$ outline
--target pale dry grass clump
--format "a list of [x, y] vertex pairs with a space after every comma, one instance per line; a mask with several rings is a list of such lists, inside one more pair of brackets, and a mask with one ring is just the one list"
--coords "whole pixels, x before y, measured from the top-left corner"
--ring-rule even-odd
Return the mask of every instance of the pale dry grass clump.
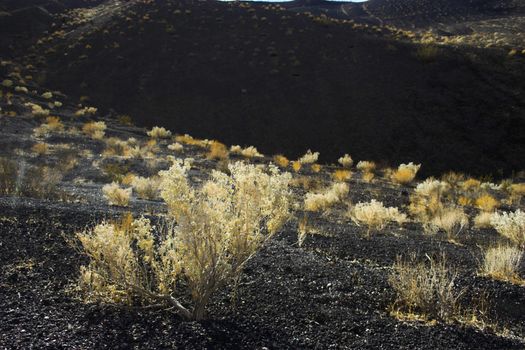
[[402, 184], [407, 184], [413, 181], [415, 177], [421, 166], [421, 164], [414, 164], [411, 162], [407, 164], [403, 164], [399, 165], [398, 169], [393, 172], [391, 176], [391, 180], [395, 183]]
[[226, 145], [218, 141], [211, 141], [209, 148], [209, 153], [208, 151], [207, 157], [208, 159], [219, 160], [224, 160], [228, 158], [229, 154], [228, 149]]
[[172, 151], [176, 152], [180, 152], [184, 150], [184, 146], [178, 142], [175, 142], [175, 143], [168, 145], [167, 148]]
[[126, 158], [131, 156], [131, 149], [129, 140], [127, 141], [120, 139], [116, 137], [111, 137], [106, 140], [105, 145], [106, 146], [103, 152], [103, 156], [107, 157], [114, 156], [124, 157]]
[[33, 153], [34, 153], [39, 156], [47, 155], [49, 152], [49, 145], [46, 143], [37, 143], [33, 145], [31, 149]]
[[300, 158], [297, 160], [302, 164], [312, 164], [317, 162], [320, 154], [319, 152], [313, 152], [309, 149], [306, 154], [305, 154]]
[[40, 105], [29, 102], [28, 102], [24, 104], [25, 106], [30, 108], [31, 110], [32, 115], [36, 117], [45, 117], [49, 116], [50, 111], [47, 109], [45, 109], [42, 107]]
[[124, 189], [120, 187], [118, 183], [114, 182], [113, 183], [104, 185], [102, 189], [104, 197], [107, 199], [110, 205], [126, 207], [129, 205], [130, 199], [132, 193], [132, 189], [128, 188]]
[[59, 117], [52, 116], [48, 116], [45, 122], [43, 123], [38, 127], [33, 130], [34, 135], [37, 137], [45, 136], [50, 134], [52, 133], [56, 133], [63, 132], [64, 130], [64, 126], [61, 121]]
[[288, 158], [283, 155], [275, 155], [273, 158], [273, 160], [279, 167], [284, 168], [288, 167], [288, 166], [290, 162]]
[[349, 191], [349, 186], [345, 183], [334, 183], [332, 186], [319, 193], [312, 193], [310, 192], [306, 194], [304, 203], [304, 207], [306, 211], [318, 211], [327, 209], [332, 206], [341, 201], [342, 201]]
[[85, 107], [76, 111], [74, 115], [77, 117], [81, 117], [89, 115], [93, 115], [97, 113], [98, 109], [94, 107]]
[[444, 256], [438, 259], [428, 257], [428, 263], [418, 262], [414, 253], [406, 261], [399, 257], [393, 266], [393, 270], [389, 277], [389, 283], [396, 293], [396, 299], [392, 307], [392, 312], [396, 315], [407, 315], [418, 316], [424, 319], [449, 321], [455, 319], [460, 313], [460, 307], [459, 300], [464, 293], [463, 290], [456, 290], [455, 285], [458, 273], [447, 265]]
[[488, 228], [492, 227], [491, 222], [492, 217], [492, 213], [488, 212], [482, 212], [480, 213], [474, 217], [474, 227], [477, 228]]
[[345, 154], [345, 155], [341, 157], [338, 159], [338, 163], [345, 168], [350, 168], [353, 164], [353, 160], [349, 154]]
[[147, 135], [152, 138], [157, 139], [165, 139], [171, 137], [172, 133], [168, 130], [163, 127], [154, 126], [152, 129], [147, 132]]
[[481, 269], [481, 273], [495, 279], [506, 281], [515, 282], [522, 281], [518, 274], [520, 263], [523, 256], [523, 251], [516, 247], [500, 245], [495, 247], [487, 249], [484, 253]]
[[450, 189], [450, 185], [445, 182], [430, 178], [417, 185], [414, 192], [410, 197], [409, 211], [413, 215], [421, 222], [425, 224], [429, 222], [440, 213], [444, 210], [444, 206], [443, 202]]
[[519, 209], [514, 212], [494, 213], [490, 221], [492, 226], [502, 235], [506, 237], [515, 243], [520, 247], [525, 248], [525, 213]]
[[[131, 181], [131, 185], [133, 188], [138, 198], [152, 200], [158, 198], [160, 191], [160, 177], [154, 177], [147, 178], [138, 176], [134, 176]], [[124, 183], [124, 178], [122, 182]]]
[[203, 148], [207, 148], [209, 145], [210, 141], [205, 139], [204, 140], [195, 138], [187, 134], [183, 135], [178, 135], [175, 137], [175, 141], [179, 143], [188, 145], [197, 146]]
[[230, 151], [231, 153], [240, 155], [246, 158], [264, 157], [264, 155], [258, 152], [257, 148], [253, 146], [251, 146], [244, 148], [238, 145], [235, 145], [231, 146]]
[[436, 233], [441, 230], [445, 232], [449, 240], [454, 241], [465, 228], [468, 228], [469, 220], [463, 209], [455, 207], [447, 207], [442, 210], [439, 214], [432, 218], [430, 222], [425, 225], [425, 230], [432, 233]]
[[103, 139], [105, 135], [105, 131], [107, 127], [104, 121], [94, 122], [94, 121], [92, 122], [88, 122], [84, 124], [82, 128], [82, 132], [86, 135], [95, 140], [99, 140]]
[[401, 225], [408, 220], [406, 214], [399, 212], [398, 208], [392, 207], [385, 207], [382, 202], [381, 203], [373, 199], [368, 203], [359, 203], [350, 207], [347, 215], [359, 226], [363, 224], [368, 227], [367, 233], [367, 237], [370, 237], [371, 231], [374, 230], [381, 230], [390, 222], [396, 222]]

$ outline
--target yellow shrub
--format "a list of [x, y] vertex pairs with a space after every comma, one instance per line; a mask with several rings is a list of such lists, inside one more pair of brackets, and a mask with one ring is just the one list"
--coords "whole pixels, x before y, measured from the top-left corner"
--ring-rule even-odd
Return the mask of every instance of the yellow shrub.
[[368, 183], [372, 181], [374, 179], [375, 175], [373, 172], [364, 172], [362, 175], [363, 182], [364, 181]]
[[29, 103], [25, 103], [25, 106], [31, 108], [31, 112], [33, 116], [38, 117], [46, 117], [49, 115], [50, 111], [41, 107], [42, 106], [33, 103], [27, 102]]
[[316, 173], [318, 173], [321, 169], [322, 168], [321, 165], [317, 164], [312, 164], [311, 167], [312, 171]]
[[83, 125], [82, 129], [83, 133], [92, 138], [98, 140], [103, 139], [105, 135], [105, 131], [107, 127], [105, 123], [106, 122], [100, 121], [98, 122], [88, 122]]
[[48, 154], [49, 150], [49, 148], [47, 144], [45, 143], [37, 143], [32, 146], [32, 151], [38, 155], [43, 155]]
[[206, 140], [197, 139], [187, 134], [183, 135], [178, 135], [175, 137], [175, 141], [183, 144], [196, 146], [204, 148], [208, 147], [210, 141]]
[[292, 168], [295, 172], [299, 172], [301, 170], [302, 166], [302, 164], [298, 161], [292, 161]]
[[491, 225], [492, 213], [486, 212], [480, 212], [474, 219], [474, 227], [479, 228], [488, 228], [492, 227]]
[[472, 205], [472, 199], [469, 198], [464, 196], [460, 196], [458, 199], [458, 204], [462, 206], [468, 206]]
[[93, 115], [97, 113], [98, 109], [94, 107], [85, 107], [78, 110], [76, 111], [74, 115], [77, 117], [82, 117], [88, 115]]
[[352, 175], [352, 173], [350, 170], [338, 169], [334, 171], [333, 176], [334, 180], [341, 182], [347, 181], [351, 179]]
[[34, 132], [35, 136], [39, 137], [41, 136], [48, 135], [53, 132], [63, 132], [64, 130], [64, 125], [61, 123], [60, 118], [53, 116], [48, 116], [45, 122], [38, 127], [34, 129]]
[[391, 176], [392, 181], [399, 184], [407, 184], [412, 182], [421, 166], [420, 164], [416, 165], [411, 162], [407, 164], [401, 164], [398, 168]]
[[475, 205], [480, 209], [485, 212], [492, 212], [499, 206], [499, 202], [493, 197], [490, 195], [486, 194], [479, 197], [475, 200]]
[[275, 155], [273, 158], [274, 161], [279, 167], [284, 168], [288, 167], [288, 166], [290, 162], [285, 156], [281, 155]]
[[462, 189], [465, 191], [475, 191], [479, 189], [481, 185], [481, 181], [480, 181], [476, 179], [470, 178], [462, 182]]
[[210, 145], [210, 149], [207, 155], [207, 159], [223, 160], [228, 158], [229, 153], [227, 147], [223, 143], [216, 141], [211, 141]]
[[125, 207], [129, 205], [130, 198], [131, 196], [132, 190], [131, 188], [123, 189], [118, 184], [114, 182], [110, 184], [104, 185], [102, 189], [104, 197], [107, 199], [110, 205], [121, 206]]

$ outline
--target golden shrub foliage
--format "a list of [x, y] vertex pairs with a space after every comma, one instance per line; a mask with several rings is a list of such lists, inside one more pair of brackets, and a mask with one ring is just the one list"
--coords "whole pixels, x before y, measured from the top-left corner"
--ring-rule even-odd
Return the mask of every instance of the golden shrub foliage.
[[338, 159], [338, 163], [345, 168], [350, 168], [353, 164], [353, 160], [349, 154], [345, 154], [345, 155], [341, 157]]
[[222, 160], [227, 159], [229, 154], [228, 149], [224, 144], [218, 141], [211, 141], [209, 151], [207, 155], [207, 159]]
[[385, 207], [382, 202], [379, 202], [373, 199], [368, 203], [359, 203], [350, 207], [347, 214], [358, 226], [365, 225], [368, 227], [367, 233], [367, 237], [370, 237], [371, 231], [374, 230], [381, 230], [390, 222], [397, 222], [398, 224], [402, 224], [407, 221], [407, 215], [399, 212], [398, 208], [392, 207]]
[[349, 186], [345, 183], [334, 183], [332, 186], [318, 193], [314, 193], [310, 192], [306, 194], [304, 202], [304, 207], [306, 211], [316, 211], [325, 210], [337, 203], [343, 200], [349, 191]]
[[320, 172], [322, 168], [321, 165], [317, 164], [311, 164], [311, 170], [315, 173], [316, 173]]
[[292, 168], [296, 173], [300, 171], [302, 167], [302, 166], [301, 162], [297, 161], [292, 161]]
[[279, 167], [284, 168], [288, 167], [288, 166], [290, 162], [288, 158], [282, 155], [275, 155], [273, 158], [273, 160]]
[[82, 128], [82, 132], [93, 139], [99, 140], [103, 139], [105, 135], [105, 131], [107, 127], [105, 123], [106, 122], [100, 121], [98, 122], [88, 122], [84, 124]]
[[257, 148], [253, 146], [251, 146], [244, 148], [238, 145], [235, 145], [231, 146], [230, 151], [231, 153], [240, 155], [246, 158], [253, 158], [258, 157], [256, 158], [264, 157], [264, 155], [258, 152]]
[[33, 145], [31, 149], [33, 153], [34, 153], [40, 156], [45, 155], [49, 153], [49, 148], [48, 144], [44, 143], [37, 143]]
[[312, 164], [318, 161], [318, 160], [320, 153], [318, 152], [313, 152], [309, 149], [306, 154], [305, 154], [300, 158], [297, 160], [302, 164]]
[[132, 192], [131, 188], [124, 189], [119, 186], [118, 183], [112, 182], [114, 183], [104, 185], [102, 189], [104, 197], [107, 199], [110, 205], [127, 207], [129, 205], [130, 199]]
[[[114, 303], [135, 303], [160, 305], [173, 309], [184, 317], [198, 320], [204, 318], [206, 305], [215, 291], [225, 285], [237, 281], [246, 263], [268, 239], [275, 234], [290, 216], [291, 194], [289, 187], [291, 176], [271, 166], [266, 170], [239, 162], [228, 165], [231, 175], [216, 171], [211, 174], [211, 179], [198, 189], [191, 187], [187, 178], [190, 162], [177, 160], [170, 169], [160, 173], [162, 183], [161, 195], [168, 205], [170, 218], [169, 224], [155, 234], [153, 227], [147, 219], [125, 220], [119, 225], [104, 223], [85, 233], [79, 234], [79, 238], [85, 251], [90, 258], [90, 264], [81, 269], [80, 284], [89, 299], [96, 301], [108, 301]], [[191, 305], [179, 283], [183, 277], [191, 297]]]
[[407, 164], [403, 164], [399, 165], [398, 169], [393, 172], [391, 176], [391, 180], [396, 183], [401, 184], [407, 184], [413, 181], [415, 177], [421, 166], [420, 164], [415, 165], [411, 162]]
[[499, 205], [499, 203], [495, 198], [488, 194], [484, 194], [476, 199], [475, 202], [476, 207], [485, 212], [493, 212]]
[[352, 173], [350, 170], [342, 169], [339, 169], [335, 170], [332, 176], [333, 177], [335, 181], [343, 182], [347, 181], [351, 179], [353, 174]]
[[147, 132], [147, 135], [152, 138], [157, 139], [163, 139], [171, 137], [171, 131], [168, 130], [163, 127], [154, 126], [152, 129]]

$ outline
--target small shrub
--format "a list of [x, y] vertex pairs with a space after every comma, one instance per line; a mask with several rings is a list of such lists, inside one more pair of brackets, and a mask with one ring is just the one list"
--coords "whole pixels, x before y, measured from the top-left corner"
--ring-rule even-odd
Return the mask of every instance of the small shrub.
[[45, 117], [49, 116], [50, 111], [47, 109], [42, 108], [41, 106], [33, 103], [27, 102], [29, 103], [25, 103], [25, 106], [31, 108], [31, 112], [33, 116], [38, 117]]
[[446, 208], [431, 220], [429, 225], [426, 226], [426, 229], [433, 233], [435, 233], [440, 230], [442, 230], [446, 233], [449, 240], [454, 241], [463, 230], [468, 227], [469, 223], [468, 217], [461, 208]]
[[338, 169], [336, 170], [335, 170], [332, 176], [333, 177], [335, 181], [344, 182], [350, 180], [352, 176], [352, 172], [349, 170], [342, 169]]
[[411, 162], [409, 164], [403, 164], [399, 165], [398, 169], [393, 172], [391, 176], [391, 180], [396, 183], [401, 184], [407, 184], [413, 181], [417, 173], [421, 166], [420, 164], [416, 165]]
[[415, 216], [423, 223], [427, 223], [442, 212], [444, 208], [443, 201], [444, 198], [450, 189], [450, 185], [446, 182], [435, 180], [430, 178], [417, 185], [414, 192], [410, 197], [410, 201], [409, 210], [411, 214]]
[[197, 139], [187, 134], [183, 135], [179, 135], [175, 137], [175, 141], [183, 144], [197, 146], [203, 148], [207, 148], [209, 145], [210, 141], [206, 140]]
[[134, 126], [132, 118], [128, 115], [119, 115], [117, 118], [118, 123], [122, 124], [123, 125], [130, 126]]
[[264, 155], [258, 152], [257, 148], [250, 146], [246, 148], [243, 148], [238, 145], [233, 145], [235, 146], [231, 146], [230, 151], [231, 153], [240, 155], [246, 158], [263, 157], [264, 157]]
[[525, 183], [519, 183], [517, 184], [512, 184], [509, 186], [510, 196], [510, 202], [519, 205], [522, 199], [525, 195]]
[[460, 308], [459, 301], [464, 292], [455, 290], [455, 282], [459, 273], [447, 266], [445, 258], [435, 259], [429, 257], [429, 263], [417, 262], [414, 253], [409, 259], [405, 260], [399, 257], [393, 266], [393, 271], [389, 277], [389, 283], [396, 293], [396, 299], [393, 305], [393, 311], [402, 313], [419, 315], [426, 319], [434, 319], [448, 321], [454, 319], [459, 313]]
[[485, 212], [492, 212], [498, 207], [499, 203], [495, 198], [490, 195], [486, 194], [484, 194], [476, 199], [475, 202], [476, 207]]
[[51, 99], [53, 96], [52, 92], [46, 92], [42, 94], [41, 97], [45, 99]]
[[45, 122], [38, 127], [34, 129], [34, 132], [35, 136], [39, 137], [51, 134], [52, 133], [63, 132], [64, 130], [64, 126], [60, 120], [60, 118], [54, 116], [51, 116], [47, 117]]
[[107, 157], [111, 156], [130, 157], [132, 153], [132, 151], [128, 141], [125, 141], [115, 137], [110, 137], [105, 141], [106, 146], [103, 152], [103, 156]]
[[492, 227], [491, 225], [492, 213], [488, 212], [480, 212], [474, 219], [474, 227], [477, 228], [488, 228]]
[[311, 169], [314, 173], [318, 173], [322, 169], [321, 165], [317, 164], [311, 164]]
[[465, 191], [477, 191], [480, 189], [481, 185], [481, 181], [473, 178], [470, 178], [462, 182], [461, 186], [464, 192]]
[[525, 249], [525, 213], [518, 209], [514, 213], [510, 212], [510, 213], [505, 212], [500, 214], [496, 212], [492, 216], [491, 220], [491, 224], [500, 234], [509, 239], [521, 247]]
[[210, 149], [207, 155], [207, 158], [210, 159], [219, 160], [223, 160], [227, 159], [229, 154], [228, 149], [223, 143], [216, 141], [211, 141], [210, 145]]
[[105, 134], [105, 131], [107, 127], [105, 123], [106, 122], [100, 121], [98, 122], [89, 122], [84, 124], [82, 128], [82, 132], [91, 138], [96, 140], [100, 140], [104, 138]]
[[357, 165], [356, 166], [357, 169], [365, 173], [372, 173], [375, 171], [377, 166], [376, 166], [375, 162], [369, 161], [359, 161]]
[[48, 144], [44, 143], [37, 143], [33, 145], [31, 149], [33, 153], [37, 154], [39, 156], [45, 155], [49, 153], [49, 148]]
[[506, 281], [516, 282], [521, 280], [518, 274], [520, 263], [524, 253], [518, 248], [510, 246], [499, 246], [487, 249], [484, 253], [483, 262], [481, 268], [481, 273], [496, 279]]
[[169, 145], [168, 144], [168, 149], [173, 151], [176, 152], [180, 152], [184, 150], [184, 146], [181, 144], [177, 142]]
[[85, 107], [76, 111], [74, 115], [77, 117], [82, 117], [88, 115], [93, 115], [97, 113], [98, 109], [94, 107]]
[[102, 189], [104, 197], [107, 199], [110, 205], [126, 207], [129, 205], [130, 199], [132, 192], [131, 188], [124, 189], [119, 186], [118, 183], [112, 182], [114, 183], [104, 185]]
[[354, 206], [350, 207], [348, 215], [359, 227], [362, 223], [368, 227], [367, 233], [367, 237], [370, 237], [371, 230], [380, 230], [384, 228], [388, 222], [397, 222], [398, 224], [402, 224], [408, 220], [405, 214], [399, 212], [398, 208], [392, 207], [384, 207], [382, 202], [378, 202], [374, 200], [368, 203], [359, 203]]
[[171, 137], [171, 131], [168, 130], [163, 127], [154, 126], [149, 132], [148, 130], [147, 134], [148, 136], [155, 139], [163, 139]]
[[285, 156], [281, 155], [275, 155], [273, 158], [274, 161], [279, 167], [284, 168], [288, 167], [288, 166], [290, 162]]
[[300, 171], [302, 167], [302, 166], [301, 162], [297, 161], [292, 161], [292, 168], [296, 173]]
[[311, 150], [308, 150], [307, 153], [297, 160], [302, 164], [312, 164], [318, 161], [318, 160], [320, 153], [318, 152], [313, 152], [313, 154]]
[[353, 160], [349, 154], [345, 154], [344, 156], [339, 158], [338, 161], [339, 164], [345, 168], [350, 168], [353, 164]]
[[132, 179], [131, 184], [136, 193], [138, 198], [152, 200], [156, 199], [159, 195], [160, 187], [160, 179], [157, 177], [147, 178], [136, 176]]
[[335, 183], [329, 188], [320, 193], [307, 193], [305, 197], [304, 205], [305, 211], [317, 211], [324, 210], [343, 200], [349, 191], [349, 186], [345, 183]]

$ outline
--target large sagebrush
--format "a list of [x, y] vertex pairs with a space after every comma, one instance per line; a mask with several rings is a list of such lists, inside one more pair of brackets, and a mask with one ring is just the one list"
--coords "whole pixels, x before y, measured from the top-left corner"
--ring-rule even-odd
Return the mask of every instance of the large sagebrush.
[[[171, 169], [161, 172], [161, 195], [168, 205], [169, 216], [175, 223], [160, 233], [156, 240], [151, 224], [145, 219], [136, 220], [127, 225], [117, 225], [101, 224], [91, 231], [79, 235], [84, 249], [91, 258], [90, 264], [82, 270], [81, 284], [91, 297], [100, 301], [139, 303], [172, 308], [187, 319], [201, 319], [205, 317], [205, 308], [214, 292], [228, 283], [236, 284], [246, 263], [261, 247], [271, 237], [277, 232], [290, 216], [291, 194], [289, 187], [291, 176], [287, 173], [281, 173], [271, 165], [267, 171], [257, 166], [237, 162], [229, 165], [230, 175], [214, 170], [209, 181], [197, 189], [190, 184], [187, 177], [190, 166], [189, 162], [175, 161]], [[191, 305], [184, 296], [184, 289], [190, 291]], [[180, 288], [178, 281], [183, 278], [186, 288]]]

